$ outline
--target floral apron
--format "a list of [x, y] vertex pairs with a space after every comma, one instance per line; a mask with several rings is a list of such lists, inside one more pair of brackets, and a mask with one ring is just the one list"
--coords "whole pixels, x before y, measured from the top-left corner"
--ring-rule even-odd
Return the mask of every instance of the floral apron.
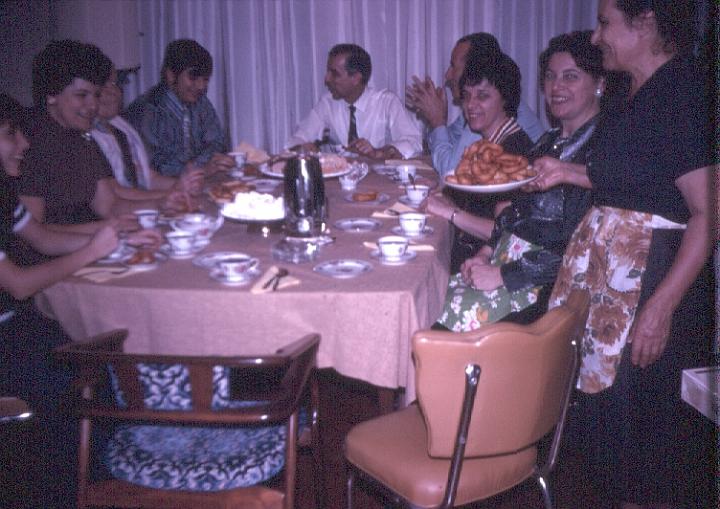
[[[511, 313], [523, 310], [536, 302], [541, 287], [532, 287], [510, 292], [503, 286], [491, 291], [477, 290], [466, 284], [459, 273], [451, 276], [446, 294], [444, 308], [438, 322], [454, 332], [463, 332], [477, 329], [484, 324], [496, 322]], [[540, 247], [509, 233], [504, 233], [498, 242], [490, 261], [490, 265], [499, 266], [520, 259], [524, 253], [540, 249]]]
[[608, 207], [593, 207], [586, 214], [573, 235], [564, 256], [549, 303], [549, 309], [565, 302], [573, 288], [588, 289], [590, 293], [590, 309], [581, 345], [582, 359], [577, 387], [585, 393], [596, 393], [612, 385], [636, 313], [641, 292], [641, 285], [647, 262], [653, 229], [682, 229], [686, 227], [653, 214]]

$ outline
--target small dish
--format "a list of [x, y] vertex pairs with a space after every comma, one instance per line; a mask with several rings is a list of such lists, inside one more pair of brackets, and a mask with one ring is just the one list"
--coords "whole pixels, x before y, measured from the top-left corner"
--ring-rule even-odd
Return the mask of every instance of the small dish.
[[385, 202], [389, 200], [389, 195], [385, 193], [378, 193], [376, 198], [373, 200], [368, 200], [366, 201], [353, 199], [355, 192], [351, 192], [343, 194], [343, 199], [348, 202], [355, 204], [366, 205], [377, 205]]
[[356, 277], [371, 270], [373, 266], [368, 262], [363, 260], [351, 259], [338, 259], [324, 262], [317, 265], [313, 268], [313, 271], [326, 276], [341, 279], [347, 279]]
[[244, 257], [250, 257], [250, 255], [241, 252], [227, 251], [216, 252], [208, 253], [198, 256], [193, 259], [193, 265], [203, 268], [210, 269], [216, 266], [220, 261], [231, 258]]
[[394, 234], [399, 235], [406, 237], [412, 238], [425, 237], [430, 235], [434, 233], [434, 229], [430, 226], [425, 226], [422, 231], [415, 234], [406, 233], [402, 228], [402, 227], [398, 225], [392, 228], [391, 230]]
[[398, 202], [399, 201], [404, 204], [413, 208], [415, 208], [419, 207], [422, 203], [422, 201], [419, 202], [415, 202], [411, 201], [407, 195], [403, 195], [398, 198]]
[[369, 218], [348, 218], [339, 220], [334, 223], [334, 226], [344, 231], [360, 233], [364, 232], [368, 232], [376, 230], [381, 226], [381, 222], [375, 219]]
[[167, 261], [168, 257], [166, 254], [160, 251], [158, 251], [154, 253], [153, 252], [155, 261], [147, 263], [131, 263], [133, 258], [134, 254], [127, 257], [123, 260], [124, 265], [134, 270], [139, 271], [152, 270], [158, 267], [160, 262], [164, 262]]
[[403, 265], [417, 257], [417, 253], [408, 249], [399, 259], [388, 259], [382, 256], [379, 249], [371, 251], [370, 256], [378, 259], [381, 264], [386, 265], [396, 266]]
[[246, 272], [246, 276], [235, 278], [227, 278], [219, 267], [214, 267], [210, 270], [209, 274], [211, 278], [225, 285], [232, 286], [242, 286], [246, 285], [255, 279], [260, 276], [260, 270], [256, 268], [251, 269]]
[[113, 264], [122, 263], [136, 252], [136, 249], [128, 245], [124, 245], [123, 247], [114, 251], [105, 257], [96, 261], [96, 263], [101, 264]]
[[192, 249], [184, 252], [177, 252], [173, 251], [170, 245], [166, 243], [160, 246], [160, 251], [165, 254], [170, 258], [178, 260], [187, 259], [193, 258], [209, 244], [204, 241], [200, 242], [196, 241]]

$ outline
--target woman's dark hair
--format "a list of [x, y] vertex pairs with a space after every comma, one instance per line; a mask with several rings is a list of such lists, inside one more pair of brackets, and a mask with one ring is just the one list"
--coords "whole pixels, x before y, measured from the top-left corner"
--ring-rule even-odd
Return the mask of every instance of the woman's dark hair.
[[603, 77], [607, 74], [602, 65], [602, 52], [598, 47], [591, 44], [592, 31], [576, 31], [569, 33], [559, 35], [550, 39], [548, 46], [540, 55], [539, 60], [539, 64], [540, 74], [539, 78], [541, 87], [551, 58], [554, 54], [566, 52], [570, 54], [578, 67], [596, 79]]
[[13, 98], [5, 93], [0, 93], [0, 126], [8, 125], [11, 130], [23, 130], [26, 125], [28, 114], [28, 110]]
[[486, 80], [497, 89], [504, 101], [504, 109], [508, 116], [516, 117], [521, 94], [521, 73], [516, 63], [508, 56], [502, 52], [493, 54], [469, 52], [468, 57], [463, 75], [459, 81], [459, 85], [462, 95], [466, 86], [477, 85]]
[[165, 70], [170, 70], [177, 75], [189, 69], [192, 76], [197, 77], [207, 77], [211, 76], [213, 69], [213, 61], [212, 57], [208, 51], [196, 41], [191, 39], [179, 39], [169, 43], [166, 48], [162, 65], [161, 82], [165, 82]]
[[102, 87], [107, 81], [112, 71], [112, 62], [97, 46], [73, 40], [51, 41], [33, 60], [32, 73], [32, 92], [34, 105], [40, 109], [45, 109], [47, 96], [60, 94], [76, 77]]
[[658, 33], [664, 44], [664, 50], [668, 52], [675, 50], [681, 53], [692, 52], [694, 42], [697, 5], [697, 0], [616, 0], [616, 6], [624, 15], [628, 23], [640, 15], [650, 12], [654, 12]]

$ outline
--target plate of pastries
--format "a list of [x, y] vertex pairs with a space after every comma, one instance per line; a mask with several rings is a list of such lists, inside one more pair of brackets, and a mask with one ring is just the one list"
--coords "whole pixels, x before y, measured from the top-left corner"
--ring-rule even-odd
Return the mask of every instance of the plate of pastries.
[[500, 145], [486, 140], [480, 140], [467, 147], [454, 173], [445, 177], [445, 184], [450, 187], [465, 191], [480, 193], [496, 193], [510, 191], [521, 187], [535, 179], [536, 176], [525, 157], [518, 155], [506, 153]]

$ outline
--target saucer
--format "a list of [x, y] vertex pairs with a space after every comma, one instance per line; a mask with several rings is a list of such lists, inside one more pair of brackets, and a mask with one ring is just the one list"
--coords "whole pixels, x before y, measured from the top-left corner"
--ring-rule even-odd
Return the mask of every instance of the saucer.
[[169, 244], [165, 243], [158, 248], [169, 257], [173, 259], [179, 260], [192, 258], [199, 252], [207, 246], [207, 244], [200, 245], [199, 246], [197, 242], [192, 249], [186, 251], [180, 252], [173, 251]]
[[344, 231], [361, 233], [362, 232], [368, 232], [376, 230], [381, 226], [381, 222], [375, 219], [369, 218], [348, 218], [339, 220], [334, 223], [334, 226]]
[[398, 202], [399, 201], [404, 204], [411, 207], [416, 208], [422, 204], [422, 201], [419, 202], [415, 202], [411, 201], [407, 195], [403, 195], [398, 198]]
[[230, 258], [245, 257], [251, 258], [246, 253], [230, 251], [222, 251], [218, 252], [207, 253], [193, 258], [193, 265], [208, 269], [214, 268], [220, 261]]
[[417, 253], [408, 249], [399, 259], [388, 259], [383, 257], [378, 249], [371, 251], [370, 256], [378, 259], [381, 264], [394, 266], [403, 265], [412, 260], [417, 256]]
[[125, 245], [119, 250], [114, 251], [105, 257], [100, 259], [95, 262], [101, 264], [111, 264], [120, 263], [129, 258], [133, 254], [135, 253], [136, 249], [130, 246]]
[[372, 269], [372, 265], [366, 261], [354, 259], [340, 259], [323, 262], [313, 267], [313, 271], [326, 276], [341, 279], [347, 279], [356, 277]]
[[414, 234], [406, 233], [399, 225], [392, 228], [391, 230], [394, 234], [406, 237], [416, 238], [419, 237], [423, 237], [431, 235], [435, 230], [430, 226], [426, 225], [421, 232], [415, 233]]
[[219, 267], [215, 267], [210, 270], [209, 274], [211, 278], [225, 285], [232, 286], [242, 286], [248, 284], [260, 275], [260, 271], [257, 267], [250, 269], [246, 272], [246, 275], [238, 278], [227, 278]]

